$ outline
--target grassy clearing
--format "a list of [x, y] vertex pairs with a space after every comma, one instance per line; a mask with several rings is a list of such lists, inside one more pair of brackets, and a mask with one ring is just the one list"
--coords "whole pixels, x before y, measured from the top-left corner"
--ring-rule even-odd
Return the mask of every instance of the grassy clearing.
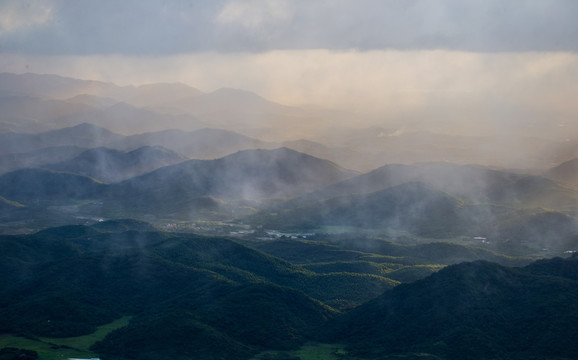
[[132, 317], [127, 316], [101, 326], [93, 333], [83, 336], [68, 338], [28, 338], [13, 336], [6, 336], [0, 337], [0, 347], [12, 347], [32, 350], [38, 352], [40, 360], [52, 360], [72, 358], [91, 358], [99, 356], [88, 349], [95, 343], [103, 339], [109, 333], [119, 328], [126, 326]]
[[292, 351], [269, 351], [261, 353], [250, 360], [356, 360], [358, 359], [348, 355], [344, 348], [344, 345], [338, 344], [320, 344], [317, 343], [313, 344], [307, 344], [301, 347], [300, 349]]

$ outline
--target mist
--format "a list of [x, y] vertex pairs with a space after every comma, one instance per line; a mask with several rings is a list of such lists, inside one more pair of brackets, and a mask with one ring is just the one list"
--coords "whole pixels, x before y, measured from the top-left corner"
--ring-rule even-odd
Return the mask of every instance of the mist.
[[468, 1], [454, 0], [178, 0], [161, 2], [152, 0], [4, 0], [0, 2], [0, 358], [5, 359], [79, 358], [280, 360], [429, 358], [442, 359], [572, 358], [578, 350], [576, 331], [578, 292], [578, 55], [578, 2], [571, 0]]

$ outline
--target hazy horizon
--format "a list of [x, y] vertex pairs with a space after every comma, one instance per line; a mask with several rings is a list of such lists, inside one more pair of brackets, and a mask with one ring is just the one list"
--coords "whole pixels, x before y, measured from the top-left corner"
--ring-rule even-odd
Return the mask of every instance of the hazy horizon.
[[73, 5], [59, 0], [45, 1], [4, 1], [0, 6], [0, 71], [16, 73], [40, 73], [111, 82], [119, 85], [180, 82], [207, 92], [225, 87], [249, 90], [277, 103], [293, 106], [309, 104], [346, 113], [331, 120], [338, 126], [379, 126], [471, 135], [532, 136], [561, 140], [572, 137], [578, 130], [578, 106], [572, 97], [578, 90], [578, 59], [575, 42], [578, 26], [570, 15], [578, 10], [578, 4], [571, 1], [526, 1], [505, 4], [499, 1], [477, 1], [465, 3], [453, 0], [439, 1], [338, 1], [330, 3], [297, 1], [178, 1], [167, 3], [125, 1], [121, 3], [108, 1], [88, 2]]

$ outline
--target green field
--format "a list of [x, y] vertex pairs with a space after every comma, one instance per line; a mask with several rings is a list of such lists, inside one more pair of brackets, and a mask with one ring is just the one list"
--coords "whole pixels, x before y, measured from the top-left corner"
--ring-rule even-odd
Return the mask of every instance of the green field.
[[0, 348], [11, 347], [32, 350], [37, 352], [40, 360], [51, 360], [73, 358], [90, 358], [97, 357], [99, 355], [89, 350], [94, 343], [105, 338], [108, 333], [127, 325], [131, 317], [126, 316], [110, 323], [100, 326], [94, 333], [83, 336], [67, 338], [29, 338], [14, 336], [0, 336]]

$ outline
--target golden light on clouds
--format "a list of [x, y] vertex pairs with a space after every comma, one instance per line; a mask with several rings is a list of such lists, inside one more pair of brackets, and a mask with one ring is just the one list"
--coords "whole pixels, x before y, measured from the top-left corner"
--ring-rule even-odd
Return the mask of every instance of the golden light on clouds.
[[421, 122], [437, 120], [483, 121], [498, 122], [535, 117], [539, 121], [561, 121], [578, 116], [578, 110], [573, 99], [578, 90], [578, 55], [570, 53], [479, 53], [448, 51], [381, 51], [280, 50], [261, 53], [201, 53], [160, 57], [98, 56], [50, 56], [0, 55], [1, 68], [14, 72], [52, 73], [86, 79], [102, 80], [123, 84], [141, 84], [155, 82], [182, 82], [208, 92], [223, 87], [247, 89], [276, 102], [290, 105], [311, 104], [389, 119], [398, 117], [421, 118]]

